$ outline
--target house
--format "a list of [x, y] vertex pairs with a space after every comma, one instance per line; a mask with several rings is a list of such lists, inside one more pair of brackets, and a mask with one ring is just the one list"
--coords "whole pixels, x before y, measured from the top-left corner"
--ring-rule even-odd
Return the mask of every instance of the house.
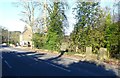
[[24, 31], [21, 33], [20, 38], [20, 44], [21, 46], [25, 46], [32, 45], [32, 28], [29, 26], [25, 26]]

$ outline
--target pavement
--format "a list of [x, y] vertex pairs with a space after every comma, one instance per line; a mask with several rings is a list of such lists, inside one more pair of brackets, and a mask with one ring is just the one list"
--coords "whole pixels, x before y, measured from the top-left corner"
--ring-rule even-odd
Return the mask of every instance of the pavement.
[[62, 55], [54, 55], [42, 52], [33, 52], [26, 50], [16, 48], [6, 47], [1, 49], [0, 48], [2, 55], [0, 55], [0, 59], [2, 59], [2, 77], [17, 76], [17, 77], [22, 76], [98, 76], [110, 78], [113, 77], [111, 78], [118, 76], [117, 70], [111, 69], [106, 69], [104, 65], [98, 65], [93, 62], [85, 61], [80, 61], [70, 58], [62, 57]]

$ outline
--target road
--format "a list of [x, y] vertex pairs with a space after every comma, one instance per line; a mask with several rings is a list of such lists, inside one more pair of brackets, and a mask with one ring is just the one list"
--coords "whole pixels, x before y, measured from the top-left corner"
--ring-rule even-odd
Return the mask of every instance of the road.
[[27, 51], [13, 48], [8, 47], [0, 49], [2, 54], [0, 57], [1, 60], [2, 58], [2, 75], [3, 77], [8, 76], [8, 77], [11, 76], [107, 76], [107, 78], [109, 77], [116, 76], [115, 72], [111, 70], [107, 70], [101, 65], [97, 66], [95, 63], [91, 63], [86, 61], [80, 61], [78, 62], [74, 60], [73, 59], [60, 57], [59, 55], [54, 56], [52, 55], [40, 52], [41, 53], [31, 52]]

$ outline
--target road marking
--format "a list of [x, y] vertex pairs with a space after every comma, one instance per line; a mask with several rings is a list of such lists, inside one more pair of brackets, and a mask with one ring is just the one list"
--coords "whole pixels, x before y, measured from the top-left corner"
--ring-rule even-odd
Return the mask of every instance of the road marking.
[[59, 66], [46, 62], [45, 63], [55, 67], [66, 71], [69, 72], [70, 72], [72, 71]]
[[[44, 63], [48, 64], [54, 67], [64, 70], [68, 72], [71, 72], [71, 70], [66, 69], [62, 67], [49, 63], [44, 61]], [[41, 61], [35, 58], [34, 60], [39, 61]], [[41, 62], [43, 62], [42, 60]]]
[[[47, 62], [44, 62], [45, 63], [55, 67], [67, 71], [67, 72], [71, 72], [71, 70], [66, 69], [62, 67]], [[9, 48], [7, 48], [7, 50], [16, 51], [19, 52], [19, 50], [14, 50]], [[10, 66], [10, 64], [8, 64], [8, 62], [5, 60], [5, 62], [8, 65], [9, 68], [13, 68]], [[34, 55], [35, 53], [34, 54], [27, 54], [27, 55]], [[41, 60], [35, 59], [36, 61], [40, 61]], [[22, 55], [22, 56], [25, 56], [25, 55]], [[36, 53], [37, 54], [37, 53]], [[43, 62], [43, 61], [42, 62]]]
[[8, 63], [5, 59], [4, 62], [9, 66], [7, 67], [12, 68], [12, 65], [11, 67], [9, 63], [8, 65]]
[[40, 54], [38, 53], [34, 53], [34, 52], [30, 54], [26, 54], [26, 56], [35, 55]]
[[19, 57], [21, 57], [21, 55], [16, 55]]
[[35, 55], [33, 54], [26, 54], [26, 56]]
[[39, 60], [35, 58], [34, 60], [36, 61], [40, 61]]
[[26, 56], [22, 54], [21, 56]]

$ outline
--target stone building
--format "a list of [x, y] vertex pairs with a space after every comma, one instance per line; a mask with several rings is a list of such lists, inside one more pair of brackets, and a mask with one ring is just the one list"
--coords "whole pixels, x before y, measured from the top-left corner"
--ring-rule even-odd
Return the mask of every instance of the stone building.
[[20, 45], [23, 46], [28, 46], [28, 44], [32, 45], [32, 30], [30, 26], [25, 26], [24, 30], [21, 34], [20, 37]]

